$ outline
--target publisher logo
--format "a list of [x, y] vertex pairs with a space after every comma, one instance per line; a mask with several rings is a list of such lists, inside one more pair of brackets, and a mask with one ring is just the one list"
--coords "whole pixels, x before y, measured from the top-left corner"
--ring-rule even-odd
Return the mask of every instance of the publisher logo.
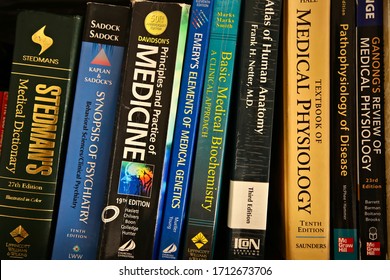
[[373, 241], [377, 239], [378, 237], [377, 228], [373, 227], [370, 227], [369, 230], [369, 239]]
[[11, 230], [10, 234], [14, 239], [17, 243], [19, 243], [23, 241], [23, 240], [29, 236], [29, 235], [25, 229], [20, 225], [12, 231]]
[[246, 238], [235, 238], [234, 241], [234, 254], [242, 256], [246, 255], [259, 256], [260, 254], [260, 239]]
[[167, 247], [163, 250], [163, 254], [164, 253], [168, 254], [173, 253], [177, 251], [177, 246], [173, 243]]
[[352, 238], [338, 238], [338, 252], [343, 253], [353, 253], [354, 251], [354, 239]]
[[380, 256], [381, 252], [380, 247], [380, 242], [367, 242], [366, 244], [367, 256]]
[[129, 240], [120, 247], [119, 246], [118, 251], [123, 252], [127, 252], [135, 249], [136, 245], [134, 241], [133, 240]]
[[202, 234], [204, 233], [199, 232], [198, 234], [191, 239], [195, 246], [199, 249], [203, 247], [204, 245], [208, 243], [208, 242], [207, 238]]
[[77, 253], [80, 252], [80, 248], [79, 245], [76, 245], [72, 248], [73, 252]]
[[146, 29], [150, 34], [155, 36], [160, 35], [165, 32], [166, 29], [168, 25], [168, 19], [164, 12], [158, 11], [153, 11], [146, 16], [144, 23], [144, 25]]
[[32, 37], [31, 37], [33, 42], [41, 46], [41, 51], [40, 49], [39, 55], [40, 55], [53, 45], [53, 39], [45, 34], [44, 32], [46, 27], [46, 25], [44, 26], [32, 35]]

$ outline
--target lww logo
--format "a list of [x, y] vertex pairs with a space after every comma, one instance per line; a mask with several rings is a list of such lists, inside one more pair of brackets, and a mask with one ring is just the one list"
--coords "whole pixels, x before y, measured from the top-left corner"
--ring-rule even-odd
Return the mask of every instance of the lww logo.
[[82, 259], [83, 257], [83, 255], [82, 254], [78, 254], [70, 253], [69, 255], [68, 253], [68, 258], [71, 259]]

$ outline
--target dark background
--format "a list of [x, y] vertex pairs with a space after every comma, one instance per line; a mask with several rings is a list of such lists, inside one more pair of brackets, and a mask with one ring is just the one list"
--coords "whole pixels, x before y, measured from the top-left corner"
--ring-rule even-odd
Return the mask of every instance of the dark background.
[[[12, 55], [17, 14], [22, 10], [28, 9], [44, 11], [70, 15], [75, 14], [83, 15], [86, 7], [86, 3], [92, 0], [0, 0], [0, 81], [0, 90], [8, 90], [9, 79], [10, 75], [12, 59]], [[92, 2], [98, 2], [122, 5], [129, 5], [131, 0], [95, 0]], [[183, 0], [179, 2], [191, 3], [193, 0]], [[164, 2], [164, 0], [159, 1]]]

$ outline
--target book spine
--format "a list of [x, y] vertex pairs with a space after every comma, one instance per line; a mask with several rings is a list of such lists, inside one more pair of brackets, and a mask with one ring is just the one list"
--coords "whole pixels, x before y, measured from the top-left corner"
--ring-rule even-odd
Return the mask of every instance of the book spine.
[[72, 98], [76, 76], [76, 70], [81, 36], [82, 18], [78, 16], [65, 16], [33, 11], [24, 11], [19, 14], [17, 21], [16, 36], [9, 92], [9, 99], [0, 165], [0, 221], [1, 225], [0, 242], [0, 259], [49, 259], [51, 251], [51, 234], [60, 175], [62, 166], [70, 103]]
[[384, 125], [384, 92], [383, 81], [384, 77], [383, 22], [383, 1], [363, 1], [359, 0], [357, 6], [357, 82], [357, 118], [358, 122], [357, 127], [358, 153], [359, 217], [360, 259], [385, 259], [387, 248], [386, 207], [386, 183], [385, 160]]
[[355, 0], [350, 0], [343, 2], [332, 0], [331, 5], [331, 73], [332, 77], [331, 82], [332, 93], [331, 98], [331, 200], [333, 242], [332, 259], [357, 259], [359, 251], [357, 229], [358, 231], [357, 218], [357, 166], [356, 162], [357, 158], [356, 125], [356, 88], [355, 84], [356, 62], [356, 54], [355, 50], [356, 36], [356, 9]]
[[[389, 1], [384, 1], [384, 38], [384, 66], [385, 70], [384, 74], [385, 84], [384, 92], [386, 93], [390, 92], [390, 29], [390, 5]], [[385, 130], [387, 137], [385, 137], [386, 145], [385, 147], [386, 151], [386, 174], [390, 174], [390, 139], [388, 136], [390, 132], [390, 102], [385, 101]], [[386, 189], [386, 193], [387, 201], [386, 199], [387, 212], [387, 258], [390, 259], [390, 222], [390, 184], [388, 176], [387, 179]]]
[[216, 237], [216, 230], [219, 200], [222, 186], [224, 162], [230, 101], [232, 92], [232, 82], [236, 48], [241, 1], [232, 0], [228, 1], [215, 1], [214, 5], [206, 70], [202, 101], [193, 175], [187, 225], [184, 242], [183, 259], [213, 259]]
[[121, 79], [122, 64], [127, 38], [128, 23], [130, 22], [130, 10], [128, 6], [111, 5], [91, 2], [87, 4], [81, 48], [81, 52], [73, 108], [63, 181], [52, 255], [52, 259], [97, 259], [97, 254], [102, 210], [104, 205], [107, 179], [113, 133]]
[[1, 103], [0, 110], [0, 154], [1, 156], [2, 145], [4, 133], [5, 125], [5, 118], [7, 110], [8, 98], [8, 91], [2, 91], [1, 93], [0, 91], [1, 100], [0, 105]]
[[178, 259], [183, 238], [185, 217], [187, 209], [188, 197], [191, 182], [199, 117], [201, 100], [209, 39], [209, 33], [211, 25], [211, 19], [214, 0], [209, 1], [199, 0], [195, 0], [192, 5], [191, 15], [186, 48], [184, 66], [178, 106], [176, 123], [173, 140], [171, 160], [167, 185], [167, 194], [164, 212], [159, 252], [159, 259]]
[[281, 1], [267, 2], [253, 1], [245, 1], [242, 5], [242, 20], [240, 29], [239, 54], [237, 81], [237, 88], [238, 94], [236, 101], [237, 108], [231, 123], [235, 125], [234, 134], [234, 155], [232, 159], [233, 164], [231, 174], [228, 213], [229, 242], [228, 247], [228, 259], [264, 259], [267, 216], [269, 182], [270, 178], [270, 164], [275, 94], [279, 41], [279, 33], [281, 21]]
[[[4, 91], [0, 91], [0, 109], [2, 107], [3, 101], [3, 97], [5, 93]], [[1, 110], [0, 113], [1, 115]]]
[[189, 17], [191, 9], [191, 5], [183, 3], [179, 4], [181, 5], [180, 28], [178, 33], [176, 55], [176, 61], [174, 69], [173, 86], [171, 96], [171, 105], [169, 111], [169, 116], [168, 123], [166, 127], [167, 132], [165, 150], [164, 163], [162, 167], [162, 180], [159, 199], [157, 217], [156, 216], [157, 221], [156, 230], [153, 247], [153, 259], [158, 259], [162, 227], [163, 213], [165, 204], [169, 167], [171, 160], [172, 146], [176, 121], [178, 103], [180, 90], [181, 78], [184, 65], [184, 58], [189, 22]]
[[108, 195], [106, 205], [102, 214], [103, 225], [102, 225], [99, 257], [103, 259], [151, 259], [157, 255], [156, 245], [158, 241], [158, 232], [165, 189], [167, 169], [171, 148], [175, 120], [188, 20], [190, 6], [185, 4], [145, 1], [134, 1], [133, 8], [127, 55], [118, 113], [116, 130], [108, 184]]
[[284, 65], [284, 107], [284, 195], [286, 254], [286, 259], [330, 259], [330, 66], [330, 1], [304, 2], [294, 0], [287, 1], [285, 6]]

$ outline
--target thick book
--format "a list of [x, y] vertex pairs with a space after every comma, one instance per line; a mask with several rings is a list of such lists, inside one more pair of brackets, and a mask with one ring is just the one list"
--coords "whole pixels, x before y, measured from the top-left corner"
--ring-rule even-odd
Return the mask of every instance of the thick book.
[[132, 5], [132, 16], [128, 41], [128, 47], [118, 112], [116, 130], [109, 173], [107, 201], [103, 210], [99, 258], [104, 259], [156, 259], [166, 182], [168, 164], [170, 157], [182, 69], [190, 6], [185, 4], [145, 1], [134, 1]]
[[214, 0], [205, 1], [203, 0], [194, 0], [192, 6], [187, 41], [182, 79], [180, 90], [176, 122], [173, 139], [171, 160], [166, 190], [166, 200], [163, 215], [159, 253], [158, 259], [176, 259], [180, 258], [184, 228], [190, 189], [191, 185], [192, 174], [200, 111], [204, 77], [211, 24], [211, 19]]
[[239, 42], [237, 74], [234, 86], [237, 93], [235, 97], [235, 108], [231, 123], [234, 129], [232, 165], [230, 175], [230, 184], [228, 214], [228, 259], [264, 259], [268, 205], [268, 195], [270, 176], [270, 164], [272, 141], [274, 108], [279, 45], [279, 33], [281, 24], [282, 2], [278, 1], [269, 2], [253, 0], [244, 2], [241, 7], [242, 11]]
[[5, 118], [7, 110], [8, 100], [8, 91], [1, 91], [0, 94], [0, 101], [1, 99], [0, 106], [0, 154], [1, 156], [2, 145], [4, 133], [5, 125]]
[[293, 0], [285, 2], [284, 35], [284, 56], [283, 60], [284, 68], [284, 156], [284, 225], [286, 247], [285, 254], [286, 259], [330, 259], [330, 253], [330, 1], [302, 2], [298, 0]]
[[80, 57], [70, 129], [61, 194], [53, 246], [52, 259], [97, 259], [99, 236], [101, 224], [101, 214], [105, 200], [109, 164], [114, 127], [116, 111], [120, 89], [122, 64], [127, 42], [127, 33], [131, 15], [129, 6], [123, 6], [91, 2], [87, 3], [81, 47]]
[[385, 153], [384, 130], [384, 100], [385, 96], [384, 87], [384, 60], [383, 27], [383, 1], [366, 1], [358, 0], [357, 5], [357, 73], [356, 77], [357, 89], [357, 130], [358, 152], [358, 180], [359, 190], [358, 194], [359, 216], [360, 259], [385, 259], [387, 250], [386, 195]]
[[51, 233], [62, 168], [69, 117], [69, 108], [73, 95], [81, 36], [82, 20], [81, 16], [68, 16], [32, 11], [23, 11], [18, 15], [9, 94], [9, 98], [0, 164], [0, 221], [2, 230], [0, 236], [0, 259], [49, 259], [51, 251]]
[[355, 84], [356, 74], [356, 9], [355, 0], [350, 0], [343, 2], [332, 0], [331, 5], [331, 86], [332, 91], [331, 98], [331, 176], [331, 211], [332, 259], [358, 259], [359, 251], [357, 207], [357, 161], [356, 122], [356, 88]]
[[227, 138], [228, 121], [232, 91], [233, 76], [237, 43], [237, 37], [240, 14], [241, 1], [233, 0], [216, 0], [214, 4], [205, 78], [203, 91], [197, 144], [195, 152], [195, 158], [190, 198], [183, 251], [183, 259], [212, 259], [214, 255], [214, 250], [217, 237], [216, 235], [219, 207], [219, 200], [223, 186], [223, 172]]

